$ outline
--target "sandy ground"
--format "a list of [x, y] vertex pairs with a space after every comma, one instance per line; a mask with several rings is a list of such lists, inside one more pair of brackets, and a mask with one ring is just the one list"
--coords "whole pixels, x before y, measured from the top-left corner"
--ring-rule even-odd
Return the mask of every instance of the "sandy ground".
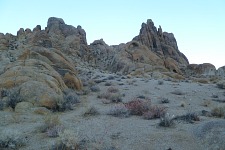
[[[114, 150], [166, 150], [170, 149], [175, 150], [225, 150], [225, 119], [223, 118], [200, 116], [200, 121], [195, 121], [191, 123], [183, 121], [175, 121], [175, 125], [171, 127], [159, 127], [160, 119], [145, 120], [142, 116], [117, 117], [106, 115], [115, 104], [114, 103], [104, 104], [101, 99], [97, 98], [98, 95], [105, 92], [110, 87], [114, 87], [118, 89], [123, 96], [122, 99], [123, 102], [128, 102], [139, 96], [146, 97], [151, 100], [152, 105], [166, 106], [168, 112], [171, 116], [184, 115], [188, 113], [195, 112], [199, 113], [203, 110], [209, 111], [213, 108], [224, 104], [213, 100], [218, 99], [225, 99], [224, 90], [217, 88], [215, 84], [201, 84], [190, 81], [168, 81], [160, 79], [163, 83], [162, 85], [158, 84], [159, 80], [144, 78], [129, 78], [113, 74], [108, 74], [93, 72], [89, 79], [89, 83], [98, 80], [104, 81], [95, 85], [100, 87], [100, 92], [90, 92], [85, 95], [80, 95], [81, 102], [75, 106], [73, 110], [62, 112], [54, 112], [53, 114], [59, 116], [61, 123], [65, 129], [74, 132], [76, 141], [82, 141], [84, 146], [79, 149]], [[46, 115], [41, 115], [30, 111], [18, 113], [8, 110], [0, 111], [0, 134], [4, 136], [6, 130], [15, 131], [19, 131], [21, 136], [26, 136], [26, 145], [19, 148], [19, 150], [51, 150], [53, 144], [59, 142], [59, 137], [54, 138], [46, 136], [46, 133], [41, 132], [41, 127], [43, 126]], [[99, 115], [85, 117], [83, 114], [90, 106], [94, 106], [98, 111]], [[172, 94], [172, 92], [178, 89], [182, 91], [183, 95]], [[160, 103], [162, 98], [168, 98], [169, 103], [164, 104]], [[111, 86], [105, 86], [106, 82], [111, 84]], [[213, 98], [212, 95], [217, 95], [219, 98]], [[85, 87], [87, 89], [91, 86], [89, 85]], [[184, 107], [180, 107], [183, 103]]]

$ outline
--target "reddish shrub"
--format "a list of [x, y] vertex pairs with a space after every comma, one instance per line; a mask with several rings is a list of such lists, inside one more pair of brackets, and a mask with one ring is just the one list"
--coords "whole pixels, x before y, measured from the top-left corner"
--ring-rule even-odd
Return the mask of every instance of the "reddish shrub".
[[119, 89], [114, 87], [110, 87], [106, 90], [110, 93], [115, 93], [119, 92]]
[[159, 118], [165, 116], [166, 112], [166, 108], [163, 106], [156, 106], [158, 105], [154, 106], [150, 107], [150, 108], [147, 112], [146, 111], [143, 115], [144, 118], [149, 120], [150, 119]]
[[142, 115], [149, 110], [150, 105], [150, 101], [144, 101], [137, 98], [129, 102], [124, 104], [127, 109], [129, 110], [131, 115]]

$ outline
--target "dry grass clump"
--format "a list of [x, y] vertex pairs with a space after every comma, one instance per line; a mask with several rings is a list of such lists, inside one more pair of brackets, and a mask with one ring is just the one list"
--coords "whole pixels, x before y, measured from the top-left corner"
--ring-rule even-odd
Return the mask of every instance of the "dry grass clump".
[[170, 102], [168, 98], [162, 98], [161, 101], [162, 104], [169, 103]]
[[131, 115], [137, 115], [141, 116], [142, 115], [149, 110], [150, 106], [151, 106], [151, 102], [150, 100], [146, 101], [142, 100], [138, 98], [136, 98], [131, 101], [124, 104], [127, 109], [129, 110]]
[[225, 117], [225, 106], [219, 106], [214, 108], [211, 110], [211, 112], [212, 116], [219, 117], [221, 117], [219, 118]]
[[209, 100], [204, 100], [202, 104], [202, 106], [207, 107], [209, 107], [211, 105], [211, 101]]
[[225, 81], [221, 81], [217, 83], [217, 87], [221, 89], [225, 89]]
[[51, 111], [44, 107], [38, 107], [34, 109], [34, 112], [35, 114], [44, 115], [50, 114]]
[[128, 117], [130, 114], [130, 112], [127, 107], [123, 104], [118, 104], [113, 106], [112, 106], [108, 113], [108, 115], [111, 115], [117, 117]]
[[165, 115], [160, 118], [160, 121], [159, 126], [166, 127], [171, 127], [175, 125], [174, 120], [174, 116], [172, 116], [168, 113], [165, 114]]
[[42, 132], [44, 132], [48, 135], [46, 136], [53, 137], [57, 137], [61, 131], [62, 132], [64, 130], [64, 126], [62, 125], [60, 120], [58, 116], [59, 115], [47, 115], [44, 119], [44, 125], [42, 127]]
[[182, 100], [180, 106], [183, 107], [187, 106], [185, 105], [187, 104], [183, 101]]
[[0, 99], [0, 111], [4, 109], [4, 104], [3, 100]]
[[197, 79], [195, 79], [195, 83], [196, 82], [204, 84], [208, 84], [210, 82], [209, 79], [201, 78]]
[[173, 119], [176, 120], [181, 120], [189, 123], [193, 123], [193, 121], [200, 121], [200, 119], [197, 113], [191, 112], [188, 113], [184, 115], [178, 116], [177, 116]]
[[99, 92], [100, 91], [100, 87], [96, 85], [94, 85], [90, 87], [90, 90], [93, 92]]
[[162, 80], [158, 80], [158, 85], [163, 85], [164, 83], [164, 81]]
[[214, 98], [219, 98], [219, 96], [218, 95], [213, 93], [211, 97]]
[[9, 107], [13, 108], [14, 110], [16, 105], [16, 104], [20, 102], [22, 102], [22, 100], [20, 94], [20, 90], [16, 89], [12, 89], [8, 94], [7, 98], [8, 98], [6, 106]]
[[59, 133], [59, 140], [56, 144], [52, 145], [52, 146], [51, 150], [78, 150], [79, 148], [79, 138], [77, 134], [70, 130], [64, 130], [64, 131]]
[[5, 149], [18, 149], [23, 146], [25, 146], [27, 142], [27, 138], [26, 135], [25, 135], [17, 130], [14, 130], [5, 128], [2, 132], [1, 130], [0, 139], [0, 149], [4, 150]]
[[91, 116], [95, 116], [100, 114], [98, 110], [93, 106], [92, 106], [88, 108], [83, 115], [84, 117]]
[[150, 109], [143, 114], [144, 119], [148, 119], [147, 120], [151, 119], [160, 118], [164, 116], [165, 116], [166, 112], [166, 108], [164, 106], [160, 106], [154, 105], [156, 106], [151, 106]]
[[225, 99], [214, 99], [212, 100], [220, 103], [225, 103]]
[[111, 82], [107, 82], [106, 81], [105, 86], [111, 86], [113, 84]]
[[78, 95], [76, 94], [74, 90], [70, 89], [67, 89], [63, 91], [64, 93], [64, 100], [62, 101], [58, 101], [57, 103], [58, 107], [57, 109], [58, 111], [73, 110], [73, 106], [78, 103], [80, 103], [80, 99]]
[[[97, 97], [101, 99], [104, 99], [103, 102], [108, 103], [115, 103], [122, 102], [122, 95], [119, 93], [111, 93], [107, 92], [105, 93], [99, 94]], [[106, 101], [108, 102], [105, 102]]]
[[112, 93], [118, 93], [119, 91], [119, 89], [114, 87], [109, 87], [107, 90], [107, 92]]
[[104, 102], [102, 103], [115, 103], [122, 102], [122, 96], [117, 88], [111, 87], [110, 86], [107, 90], [107, 92], [99, 94], [97, 97], [101, 99], [106, 99], [102, 101]]

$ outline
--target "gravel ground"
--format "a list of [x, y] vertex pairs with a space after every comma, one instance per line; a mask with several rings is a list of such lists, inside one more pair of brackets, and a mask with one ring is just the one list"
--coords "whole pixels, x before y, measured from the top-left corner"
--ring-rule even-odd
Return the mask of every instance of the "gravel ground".
[[[93, 73], [89, 79], [89, 82], [97, 82], [96, 85], [100, 88], [100, 92], [89, 92], [85, 95], [80, 95], [81, 103], [75, 106], [73, 110], [62, 112], [54, 112], [53, 114], [58, 115], [61, 122], [65, 129], [74, 133], [75, 138], [80, 145], [80, 149], [112, 150], [116, 149], [121, 150], [166, 150], [170, 149], [175, 150], [221, 150], [225, 149], [224, 139], [225, 137], [225, 122], [224, 118], [209, 117], [200, 115], [200, 120], [189, 123], [184, 121], [175, 121], [175, 125], [171, 127], [159, 127], [160, 119], [145, 120], [142, 116], [118, 117], [107, 115], [110, 109], [115, 105], [114, 103], [106, 104], [101, 101], [103, 100], [96, 97], [101, 94], [107, 91], [108, 87], [113, 87], [119, 90], [123, 102], [128, 102], [137, 97], [147, 99], [153, 105], [165, 106], [168, 113], [172, 116], [184, 115], [188, 113], [198, 113], [203, 111], [201, 110], [210, 111], [215, 107], [225, 105], [216, 101], [212, 95], [217, 95], [219, 99], [225, 99], [224, 90], [218, 88], [213, 84], [201, 84], [190, 81], [167, 81], [162, 79], [158, 80], [145, 78], [129, 78], [111, 74], [97, 73]], [[8, 110], [0, 111], [0, 137], [1, 139], [6, 130], [15, 131], [19, 131], [19, 137], [23, 137], [26, 141], [26, 145], [16, 149], [25, 150], [52, 149], [52, 146], [59, 141], [59, 137], [53, 138], [48, 136], [41, 131], [46, 115], [42, 115], [36, 114], [31, 111], [18, 113]], [[86, 116], [82, 115], [93, 105], [100, 114], [93, 116]], [[161, 99], [169, 99], [169, 103], [162, 104]], [[89, 84], [84, 88], [89, 89]], [[181, 93], [178, 95], [170, 92]], [[107, 82], [111, 86], [105, 86]]]

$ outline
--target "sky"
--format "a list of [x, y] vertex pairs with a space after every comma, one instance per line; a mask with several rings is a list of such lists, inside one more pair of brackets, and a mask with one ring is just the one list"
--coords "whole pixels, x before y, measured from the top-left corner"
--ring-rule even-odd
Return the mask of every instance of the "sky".
[[49, 17], [58, 17], [63, 19], [65, 23], [77, 27], [77, 25], [81, 25], [86, 32], [87, 42], [91, 43], [95, 40], [102, 38], [108, 45], [116, 45], [122, 43], [126, 43], [132, 40], [135, 36], [139, 34], [142, 22], [147, 22], [147, 19], [152, 19], [156, 27], [160, 25], [164, 31], [173, 33], [177, 41], [179, 50], [186, 55], [190, 63], [200, 64], [203, 63], [212, 63], [217, 68], [225, 65], [225, 0], [187, 0], [183, 1], [179, 0], [115, 0], [112, 1], [108, 0], [63, 0], [25, 0], [21, 1], [17, 0], [0, 0], [0, 33], [11, 33], [15, 35], [20, 28], [28, 28], [32, 29], [37, 25], [41, 25], [42, 29], [47, 26], [47, 21]]

